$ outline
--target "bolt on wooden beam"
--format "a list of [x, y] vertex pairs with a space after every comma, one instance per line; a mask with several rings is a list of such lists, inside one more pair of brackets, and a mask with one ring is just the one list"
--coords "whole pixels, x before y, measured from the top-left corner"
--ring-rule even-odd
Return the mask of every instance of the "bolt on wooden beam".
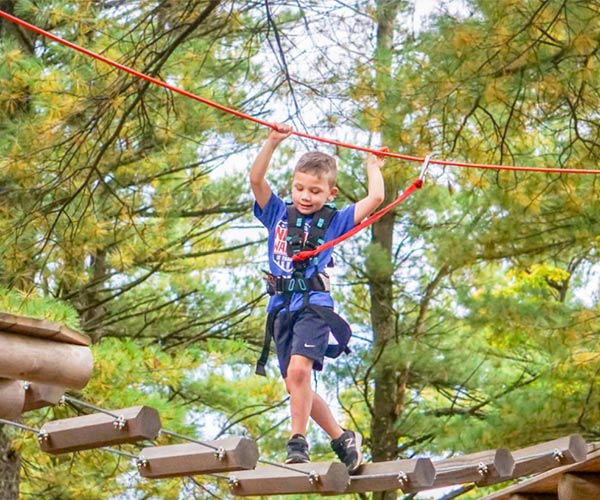
[[0, 332], [0, 377], [18, 380], [23, 380], [58, 385], [74, 389], [82, 389], [87, 383], [92, 374], [93, 360], [90, 348], [83, 346], [56, 342], [49, 340], [11, 333]]
[[515, 461], [510, 451], [504, 448], [486, 451], [467, 455], [454, 457], [444, 460], [433, 462], [436, 471], [436, 475], [433, 485], [434, 488], [454, 485], [471, 482], [479, 484], [489, 484], [500, 481], [504, 481], [512, 477], [515, 465]]
[[410, 459], [363, 464], [350, 478], [350, 482], [344, 493], [357, 493], [383, 491], [399, 489], [406, 493], [423, 490], [431, 487], [435, 479], [436, 471], [430, 459], [426, 458]]
[[242, 437], [234, 437], [215, 441], [209, 441], [203, 444], [189, 443], [149, 447], [143, 449], [140, 454], [138, 462], [139, 471], [142, 476], [148, 478], [162, 478], [188, 476], [192, 475], [253, 469], [256, 465], [259, 455], [258, 447], [253, 440]]
[[229, 476], [229, 487], [232, 494], [240, 496], [290, 494], [316, 494], [343, 493], [348, 485], [349, 477], [346, 467], [342, 463], [317, 462], [302, 464], [291, 464], [285, 468], [271, 465], [258, 467], [254, 470], [237, 472]]
[[45, 452], [53, 454], [58, 454], [97, 448], [105, 446], [135, 442], [147, 439], [156, 439], [161, 427], [160, 417], [156, 409], [145, 406], [137, 406], [128, 408], [110, 411], [114, 416], [103, 413], [99, 413], [48, 422], [40, 430], [38, 437], [41, 449]]

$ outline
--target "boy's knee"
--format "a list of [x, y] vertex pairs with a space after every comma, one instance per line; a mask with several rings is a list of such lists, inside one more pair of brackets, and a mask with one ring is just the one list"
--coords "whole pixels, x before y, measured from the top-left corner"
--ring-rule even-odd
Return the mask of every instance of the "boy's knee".
[[300, 362], [296, 362], [293, 358], [289, 364], [287, 369], [286, 384], [289, 392], [289, 385], [300, 385], [307, 382], [310, 384], [312, 370], [312, 366], [304, 361]]

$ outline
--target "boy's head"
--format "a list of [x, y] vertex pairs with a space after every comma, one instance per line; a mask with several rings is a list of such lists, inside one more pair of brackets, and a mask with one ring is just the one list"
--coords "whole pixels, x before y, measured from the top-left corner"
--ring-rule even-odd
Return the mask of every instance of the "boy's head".
[[336, 159], [327, 154], [319, 152], [309, 152], [302, 155], [298, 161], [294, 169], [292, 183], [292, 200], [294, 205], [299, 212], [305, 215], [311, 214], [319, 210], [327, 201], [332, 201], [337, 191], [336, 182], [337, 172]]

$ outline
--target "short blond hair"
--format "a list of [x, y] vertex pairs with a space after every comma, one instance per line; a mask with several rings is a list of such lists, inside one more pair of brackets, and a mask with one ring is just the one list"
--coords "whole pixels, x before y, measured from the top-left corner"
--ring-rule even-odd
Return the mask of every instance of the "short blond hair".
[[337, 177], [337, 165], [336, 160], [333, 156], [317, 151], [312, 151], [302, 155], [298, 161], [294, 169], [294, 173], [299, 172], [310, 174], [320, 178], [327, 177], [331, 187], [335, 186]]

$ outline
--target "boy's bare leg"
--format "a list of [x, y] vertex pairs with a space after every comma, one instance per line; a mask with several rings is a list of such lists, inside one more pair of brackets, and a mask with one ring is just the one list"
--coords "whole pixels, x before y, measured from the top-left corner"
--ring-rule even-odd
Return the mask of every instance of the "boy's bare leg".
[[332, 439], [337, 439], [342, 435], [344, 430], [341, 428], [324, 399], [318, 394], [313, 391], [313, 397], [311, 414], [310, 414], [313, 419]]
[[316, 393], [311, 389], [311, 381], [313, 360], [300, 355], [292, 355], [290, 361], [285, 381], [287, 389], [290, 395], [290, 403], [292, 426], [291, 435], [300, 434], [305, 435], [309, 416], [333, 439], [338, 438], [344, 431], [337, 422], [326, 402]]
[[291, 435], [299, 434], [306, 435], [308, 420], [312, 409], [314, 392], [311, 387], [311, 379], [313, 360], [300, 355], [292, 355], [289, 363], [285, 380], [287, 390], [290, 395], [291, 429]]

